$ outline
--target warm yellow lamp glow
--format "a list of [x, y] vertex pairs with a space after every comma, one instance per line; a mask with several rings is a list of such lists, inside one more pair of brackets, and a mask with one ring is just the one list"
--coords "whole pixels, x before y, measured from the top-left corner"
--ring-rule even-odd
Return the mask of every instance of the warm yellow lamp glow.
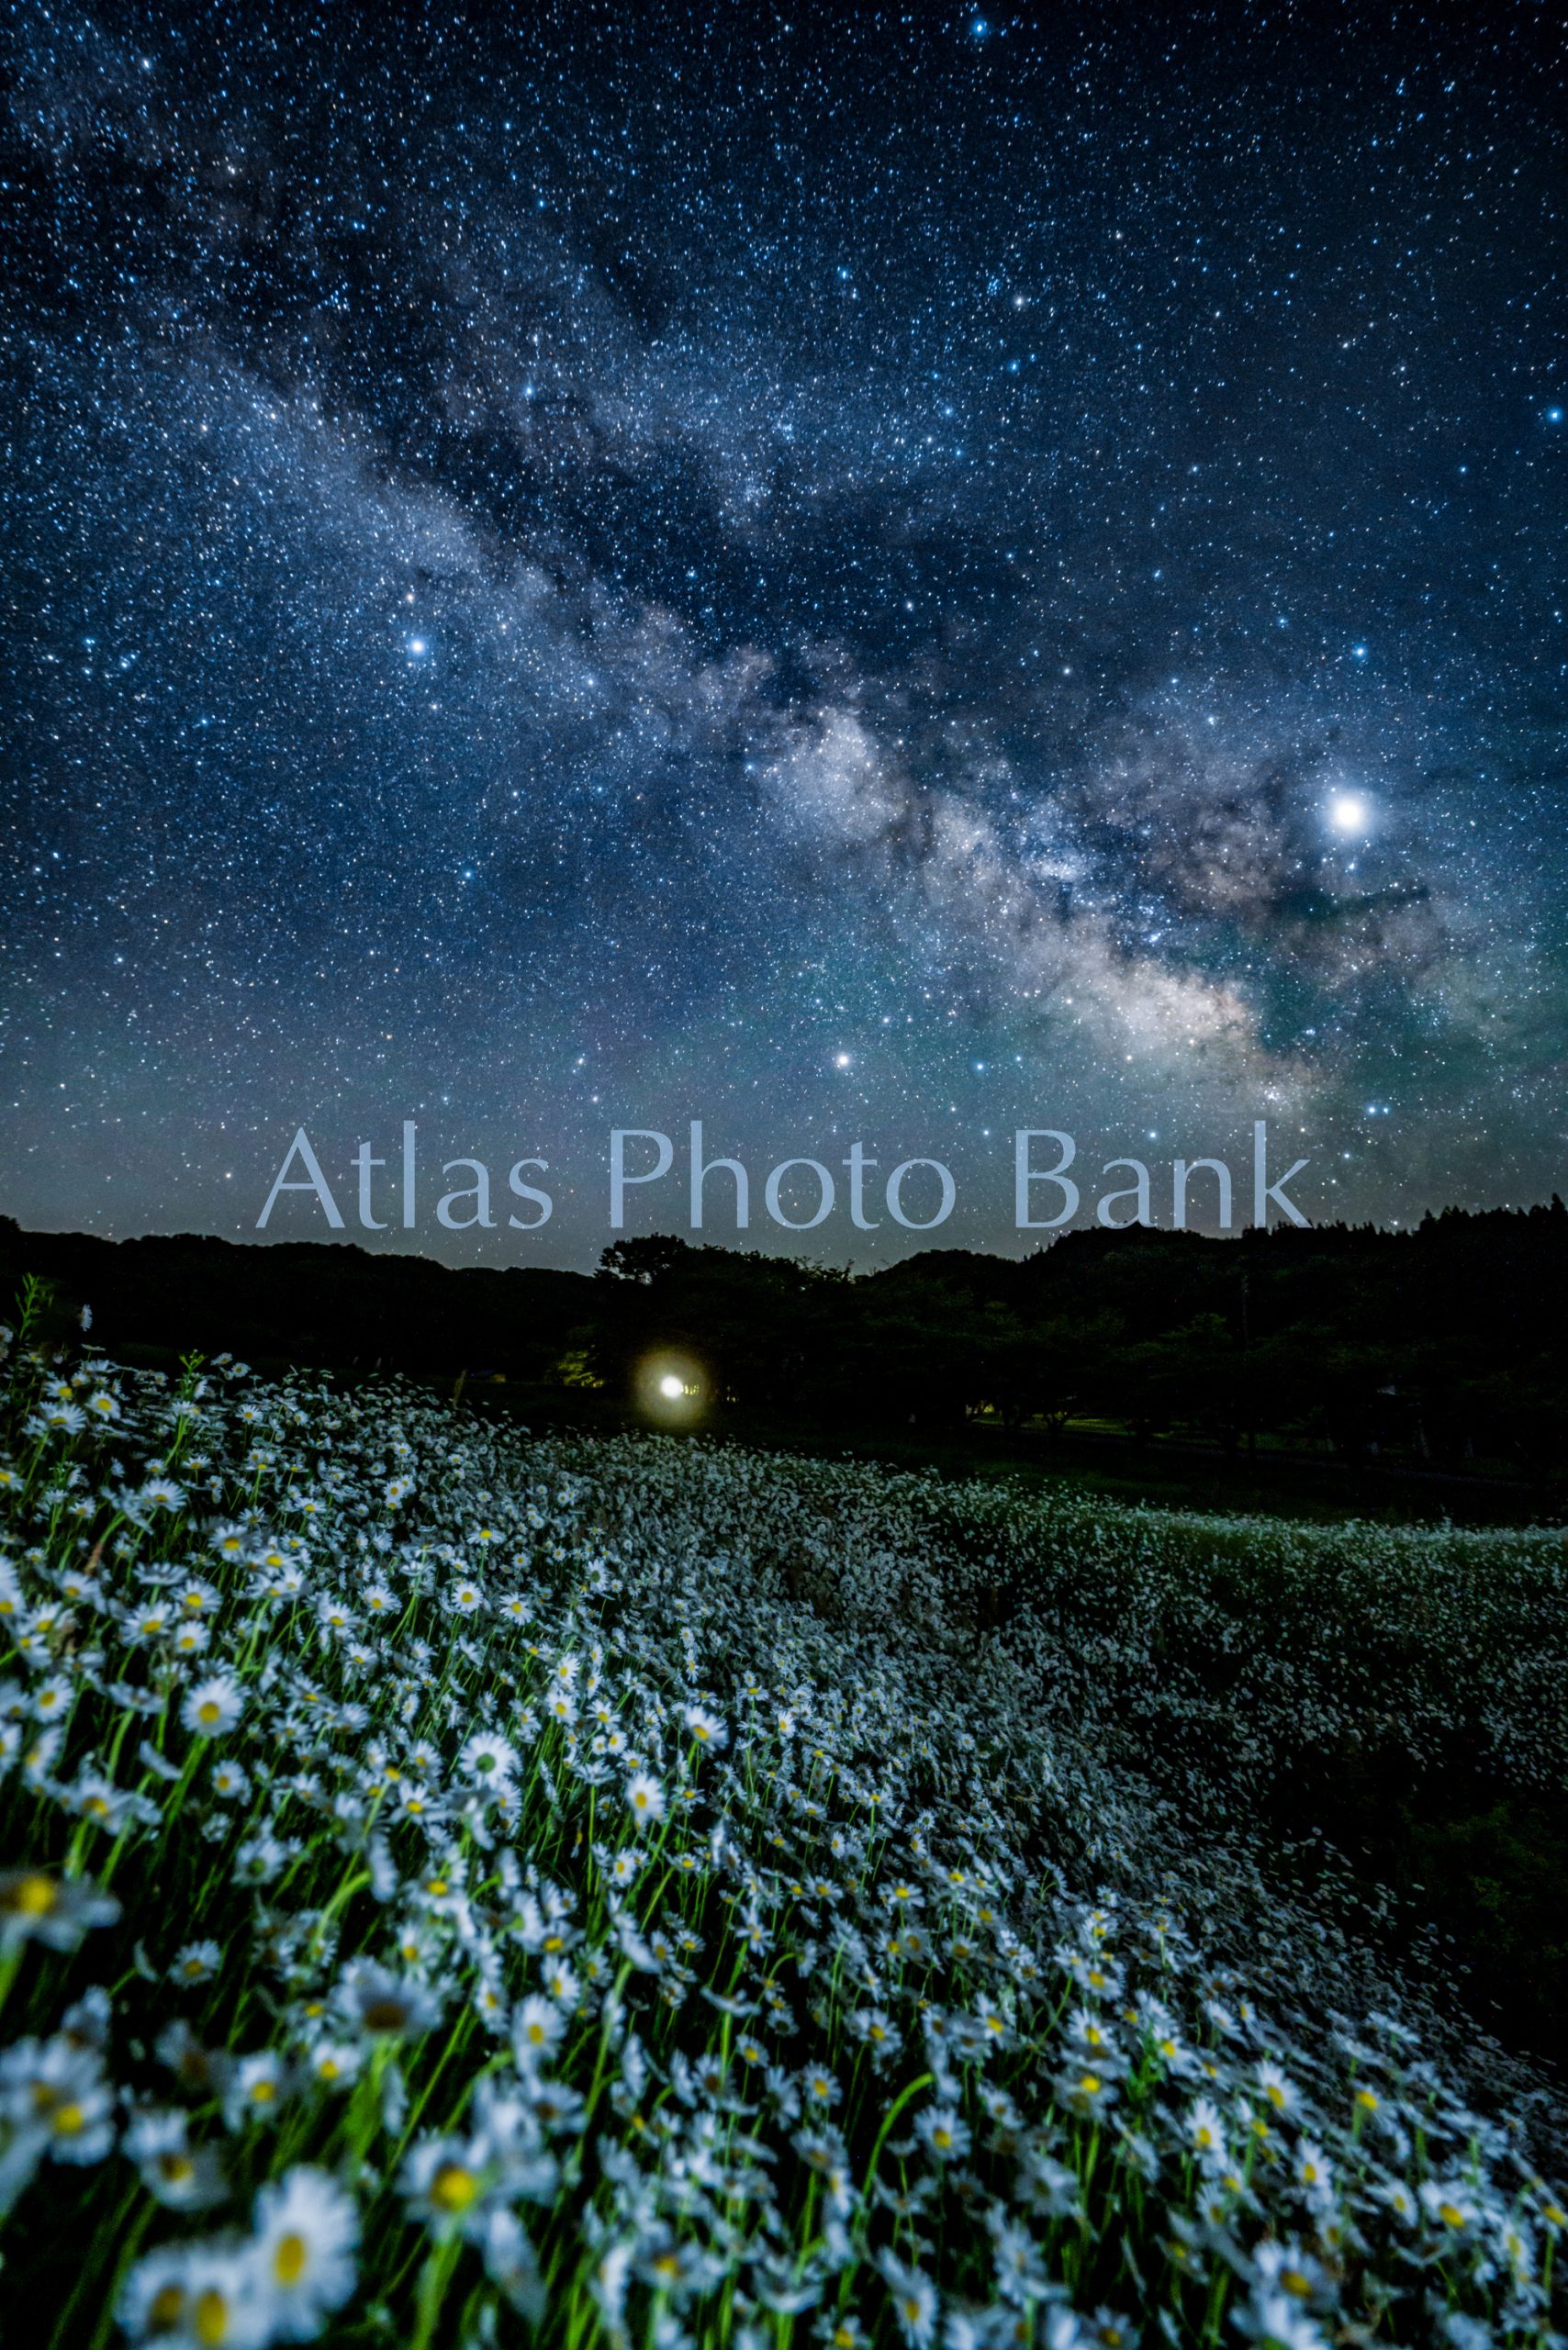
[[645, 1416], [665, 1428], [691, 1427], [704, 1416], [711, 1395], [711, 1381], [702, 1365], [682, 1352], [668, 1348], [645, 1357], [637, 1368], [634, 1384], [636, 1398]]

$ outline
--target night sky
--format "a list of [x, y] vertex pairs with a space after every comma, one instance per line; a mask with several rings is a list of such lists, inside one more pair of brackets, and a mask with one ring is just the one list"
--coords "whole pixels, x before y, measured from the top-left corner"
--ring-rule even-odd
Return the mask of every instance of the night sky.
[[[429, 1158], [546, 1158], [556, 1214], [541, 1237], [439, 1233], [425, 1184], [416, 1245], [459, 1259], [589, 1263], [608, 1236], [604, 1145], [612, 1124], [705, 1132], [753, 1169], [753, 1244], [873, 1263], [890, 1235], [774, 1230], [758, 1196], [777, 1157], [940, 1157], [960, 1185], [946, 1242], [1014, 1248], [1011, 1130], [1070, 1128], [1084, 1169], [1127, 1151], [1155, 1163], [1158, 1220], [1175, 1153], [1243, 1153], [1257, 1116], [1313, 1167], [1294, 1192], [1312, 1214], [1410, 1220], [1428, 1205], [1543, 1198], [1568, 1174], [1568, 978], [1562, 51], [1550, 10], [847, 9], [275, 10], [14, 10], [6, 132], [6, 913], [0, 959], [0, 1208], [34, 1225], [247, 1234], [302, 1122], [354, 1224], [349, 1158], [363, 1138], [392, 1160], [407, 1117]], [[640, 1228], [685, 1226], [675, 1180], [637, 1207]], [[274, 1213], [273, 1237], [322, 1231], [308, 1199]]]

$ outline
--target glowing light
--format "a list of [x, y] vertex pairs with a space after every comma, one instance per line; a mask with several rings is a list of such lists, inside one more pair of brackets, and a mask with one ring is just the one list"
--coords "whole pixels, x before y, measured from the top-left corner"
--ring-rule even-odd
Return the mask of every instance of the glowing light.
[[841, 1051], [834, 1055], [834, 1066], [840, 1069], [846, 1069], [851, 1064], [851, 1056], [846, 1051]]
[[634, 1374], [634, 1396], [644, 1416], [655, 1425], [671, 1429], [695, 1427], [706, 1417], [711, 1398], [711, 1382], [701, 1364], [683, 1352], [662, 1349], [643, 1359]]
[[1336, 831], [1348, 835], [1361, 834], [1368, 829], [1370, 811], [1368, 802], [1359, 794], [1348, 792], [1338, 794], [1328, 805], [1328, 820]]

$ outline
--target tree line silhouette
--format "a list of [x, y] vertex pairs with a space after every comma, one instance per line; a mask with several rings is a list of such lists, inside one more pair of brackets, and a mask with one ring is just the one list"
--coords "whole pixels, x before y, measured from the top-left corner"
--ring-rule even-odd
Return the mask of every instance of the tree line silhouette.
[[1540, 1479], [1568, 1473], [1568, 1212], [1559, 1197], [1529, 1210], [1445, 1211], [1406, 1231], [1344, 1225], [1249, 1231], [1231, 1240], [1148, 1228], [1073, 1230], [1024, 1259], [932, 1248], [865, 1275], [663, 1236], [616, 1241], [591, 1275], [543, 1268], [449, 1268], [429, 1259], [319, 1241], [245, 1246], [193, 1235], [111, 1242], [90, 1235], [28, 1233], [0, 1217], [0, 1272], [8, 1296], [27, 1270], [53, 1281], [62, 1315], [88, 1303], [105, 1345], [236, 1352], [255, 1360], [504, 1379], [532, 1391], [596, 1391], [612, 1404], [629, 1397], [650, 1349], [677, 1348], [695, 1359], [724, 1404], [844, 1429], [948, 1431], [982, 1413], [1012, 1429], [1106, 1421], [1143, 1439], [1177, 1430], [1235, 1449], [1269, 1438], [1325, 1444], [1350, 1460], [1378, 1454], [1450, 1469], [1485, 1465]]

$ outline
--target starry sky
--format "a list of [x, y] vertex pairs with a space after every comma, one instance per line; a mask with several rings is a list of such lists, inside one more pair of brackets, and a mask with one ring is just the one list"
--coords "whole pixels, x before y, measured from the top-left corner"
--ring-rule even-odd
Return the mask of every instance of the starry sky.
[[[704, 1128], [753, 1170], [753, 1244], [873, 1263], [901, 1235], [772, 1231], [756, 1196], [776, 1158], [940, 1157], [960, 1190], [944, 1242], [1013, 1249], [1012, 1129], [1070, 1129], [1084, 1169], [1129, 1151], [1167, 1170], [1176, 1153], [1244, 1154], [1257, 1116], [1312, 1166], [1295, 1194], [1314, 1215], [1410, 1220], [1428, 1205], [1544, 1198], [1568, 1172], [1568, 714], [1561, 38], [1545, 9], [1302, 8], [454, 7], [401, 13], [245, 6], [14, 9], [6, 32], [6, 919], [0, 937], [0, 1208], [34, 1225], [247, 1234], [301, 1122], [353, 1220], [350, 1155], [418, 1120], [421, 1154], [545, 1158], [556, 1213], [542, 1236], [440, 1233], [423, 1196], [418, 1246], [464, 1260], [590, 1263], [606, 1238], [609, 1127]], [[683, 1188], [642, 1195], [633, 1228], [683, 1228]], [[273, 1237], [322, 1229], [308, 1199], [274, 1214]]]

